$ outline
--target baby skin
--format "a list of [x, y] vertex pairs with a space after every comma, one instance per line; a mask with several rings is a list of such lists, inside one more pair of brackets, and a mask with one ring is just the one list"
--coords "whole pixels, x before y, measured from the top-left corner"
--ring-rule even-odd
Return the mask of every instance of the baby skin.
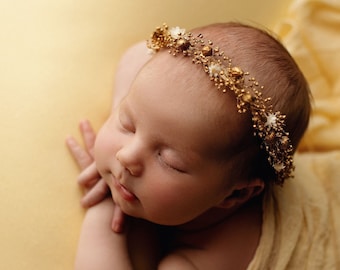
[[[187, 59], [171, 56], [165, 51], [151, 57], [147, 53], [145, 44], [138, 44], [129, 50], [122, 59], [117, 73], [114, 102], [110, 116], [96, 135], [87, 120], [80, 125], [85, 145], [84, 149], [72, 137], [67, 140], [68, 147], [82, 170], [78, 180], [86, 192], [81, 204], [88, 207], [82, 229], [76, 260], [76, 269], [246, 269], [254, 256], [261, 236], [263, 191], [266, 185], [264, 180], [241, 172], [247, 157], [256, 155], [259, 148], [253, 145], [251, 123], [246, 115], [237, 113], [235, 98], [232, 93], [224, 93], [216, 90], [199, 66], [194, 65]], [[230, 48], [231, 52], [236, 54], [236, 48]]]

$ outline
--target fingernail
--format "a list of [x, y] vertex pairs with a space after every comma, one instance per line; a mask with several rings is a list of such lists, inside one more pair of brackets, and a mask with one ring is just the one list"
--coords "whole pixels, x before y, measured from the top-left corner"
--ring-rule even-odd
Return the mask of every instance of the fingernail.
[[121, 228], [120, 224], [113, 222], [112, 225], [112, 230], [117, 233], [121, 233], [122, 231], [122, 226]]

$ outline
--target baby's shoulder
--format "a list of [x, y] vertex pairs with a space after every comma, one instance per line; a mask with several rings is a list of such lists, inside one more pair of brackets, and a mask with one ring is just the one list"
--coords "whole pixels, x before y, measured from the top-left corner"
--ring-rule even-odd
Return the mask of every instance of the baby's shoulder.
[[262, 212], [240, 211], [222, 222], [205, 230], [193, 232], [178, 232], [174, 234], [173, 241], [173, 248], [162, 260], [159, 269], [163, 270], [170, 269], [237, 269], [246, 269], [253, 258], [260, 239], [262, 223]]

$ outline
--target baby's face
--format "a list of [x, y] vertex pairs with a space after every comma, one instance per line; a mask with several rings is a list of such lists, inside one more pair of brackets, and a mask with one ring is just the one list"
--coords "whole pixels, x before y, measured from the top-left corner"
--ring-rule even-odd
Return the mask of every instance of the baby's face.
[[[114, 200], [126, 214], [146, 219], [153, 222], [166, 225], [176, 225], [190, 221], [212, 207], [218, 206], [232, 191], [232, 186], [225, 177], [229, 162], [222, 164], [220, 159], [214, 157], [213, 151], [219, 143], [223, 144], [226, 134], [221, 134], [218, 121], [210, 121], [214, 114], [214, 107], [202, 94], [183, 88], [183, 82], [184, 78], [174, 77], [170, 69], [165, 68], [161, 59], [148, 64], [137, 77], [129, 93], [109, 118], [101, 129], [98, 135], [95, 148], [95, 153], [98, 170], [111, 189]], [[172, 57], [166, 57], [167, 61], [172, 61]], [[203, 71], [202, 80], [206, 79]]]

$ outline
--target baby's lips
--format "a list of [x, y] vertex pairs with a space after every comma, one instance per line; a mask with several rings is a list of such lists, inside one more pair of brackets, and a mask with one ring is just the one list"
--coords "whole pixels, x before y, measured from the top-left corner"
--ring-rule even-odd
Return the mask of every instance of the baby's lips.
[[137, 197], [123, 185], [112, 175], [112, 179], [114, 187], [115, 187], [124, 200], [132, 202], [133, 201], [137, 199]]
[[132, 201], [138, 198], [124, 186], [125, 185], [119, 184], [119, 189], [120, 187], [122, 197], [126, 200], [128, 201]]

